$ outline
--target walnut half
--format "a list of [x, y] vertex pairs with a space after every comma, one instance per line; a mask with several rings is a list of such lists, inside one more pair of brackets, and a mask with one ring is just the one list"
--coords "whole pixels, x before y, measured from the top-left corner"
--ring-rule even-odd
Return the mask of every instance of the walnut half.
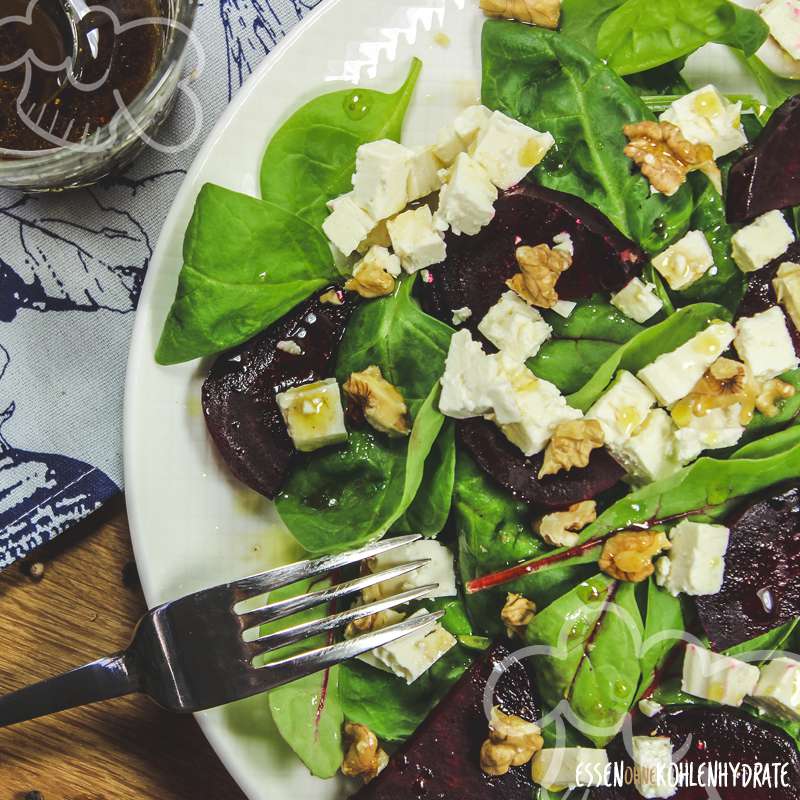
[[625, 148], [624, 153], [640, 167], [642, 173], [655, 189], [667, 196], [674, 195], [685, 181], [689, 172], [699, 170], [706, 174], [720, 193], [722, 193], [721, 174], [713, 158], [713, 150], [708, 144], [693, 144], [686, 139], [678, 127], [668, 122], [645, 121], [640, 123], [626, 125], [623, 130], [630, 143]]
[[644, 532], [625, 531], [610, 538], [605, 542], [599, 562], [600, 570], [616, 579], [631, 582], [640, 582], [652, 575], [655, 570], [652, 559], [662, 551], [670, 548], [670, 543], [665, 533], [661, 531]]
[[480, 7], [488, 16], [496, 16], [519, 21], [554, 30], [558, 27], [561, 9], [561, 0], [480, 0]]
[[786, 400], [794, 396], [796, 392], [795, 387], [790, 384], [779, 379], [775, 378], [767, 381], [761, 387], [756, 402], [756, 408], [763, 414], [768, 417], [775, 417], [779, 413], [779, 409], [777, 405], [778, 401]]
[[410, 431], [408, 409], [400, 392], [383, 377], [379, 367], [372, 365], [363, 371], [352, 373], [342, 388], [346, 395], [359, 405], [367, 422], [375, 429], [390, 436], [407, 436]]
[[506, 627], [507, 634], [510, 638], [517, 634], [521, 636], [530, 621], [534, 618], [536, 610], [535, 604], [520, 594], [508, 593], [505, 604], [501, 612], [501, 619]]
[[534, 247], [524, 246], [516, 248], [516, 257], [520, 272], [507, 281], [506, 285], [530, 305], [545, 308], [552, 308], [559, 300], [555, 287], [559, 276], [572, 265], [572, 256], [565, 251], [550, 248], [547, 244], [541, 244]]
[[561, 470], [569, 471], [574, 467], [584, 468], [588, 465], [592, 450], [604, 446], [604, 433], [599, 421], [592, 419], [579, 419], [563, 422], [557, 426], [545, 451], [543, 464], [538, 474], [539, 479], [545, 476], [557, 474]]
[[346, 723], [344, 727], [345, 738], [349, 743], [341, 768], [343, 774], [349, 777], [362, 777], [366, 783], [373, 779], [387, 765], [389, 760], [388, 756], [380, 747], [376, 736], [365, 725]]
[[538, 533], [546, 543], [556, 547], [571, 547], [578, 543], [578, 532], [596, 519], [596, 501], [589, 500], [576, 503], [571, 506], [565, 511], [549, 513], [533, 525], [534, 532]]
[[489, 724], [489, 738], [483, 742], [480, 753], [480, 767], [485, 774], [495, 776], [503, 775], [513, 766], [521, 766], [529, 762], [543, 746], [543, 740], [539, 726], [518, 716], [506, 714], [496, 705], [492, 708]]

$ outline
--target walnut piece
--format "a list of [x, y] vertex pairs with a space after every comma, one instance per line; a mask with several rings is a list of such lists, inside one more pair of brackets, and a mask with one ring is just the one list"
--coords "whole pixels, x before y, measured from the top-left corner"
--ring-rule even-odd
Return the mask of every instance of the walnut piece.
[[[390, 609], [384, 611], [380, 611], [368, 616], [362, 617], [351, 622], [346, 626], [344, 635], [346, 639], [353, 638], [361, 634], [382, 629], [383, 628], [397, 623], [405, 619], [405, 615]], [[364, 602], [373, 602], [371, 599]]]
[[565, 511], [551, 513], [544, 516], [539, 521], [534, 523], [534, 531], [539, 534], [546, 543], [556, 547], [571, 547], [578, 543], [578, 532], [596, 519], [596, 501], [588, 500], [573, 504]]
[[329, 290], [321, 295], [319, 299], [321, 303], [339, 306], [343, 304], [344, 300], [340, 291], [334, 290]]
[[794, 396], [796, 392], [795, 387], [788, 383], [776, 378], [767, 381], [760, 387], [760, 391], [756, 400], [756, 408], [763, 414], [768, 417], [774, 417], [779, 413], [779, 409], [777, 405], [778, 401], [785, 400]]
[[506, 627], [507, 635], [511, 638], [515, 635], [521, 636], [528, 624], [534, 617], [536, 610], [535, 604], [531, 601], [519, 594], [512, 593], [508, 593], [505, 604], [501, 612], [501, 619]]
[[345, 394], [359, 406], [367, 422], [375, 429], [390, 436], [404, 436], [409, 434], [410, 428], [407, 407], [400, 392], [383, 377], [379, 367], [372, 365], [363, 371], [351, 373], [349, 379], [342, 387]]
[[480, 767], [484, 773], [493, 776], [503, 775], [513, 766], [521, 766], [529, 762], [543, 746], [543, 740], [539, 726], [518, 716], [505, 714], [498, 706], [493, 706], [489, 722], [489, 738], [484, 741], [480, 753]]
[[645, 532], [627, 531], [611, 537], [605, 542], [599, 562], [600, 569], [611, 577], [628, 582], [641, 582], [654, 573], [653, 558], [661, 552], [670, 548], [670, 543], [665, 533], [660, 531]]
[[378, 263], [372, 260], [364, 260], [355, 270], [352, 277], [345, 282], [345, 289], [355, 292], [365, 299], [372, 299], [392, 294], [395, 288], [395, 278], [390, 274]]
[[592, 450], [604, 446], [604, 435], [602, 427], [598, 421], [593, 419], [578, 419], [560, 423], [556, 428], [544, 454], [544, 461], [538, 475], [540, 479], [545, 476], [557, 474], [561, 470], [569, 471], [574, 467], [584, 468], [588, 465]]
[[686, 179], [688, 173], [697, 170], [703, 171], [722, 194], [721, 174], [714, 161], [712, 148], [706, 144], [693, 144], [686, 140], [678, 127], [668, 122], [645, 121], [640, 123], [626, 125], [623, 130], [630, 143], [625, 148], [624, 153], [639, 166], [643, 174], [655, 189], [667, 196], [675, 194]]
[[519, 21], [554, 30], [558, 27], [561, 9], [561, 0], [480, 0], [480, 7], [488, 16], [496, 16]]
[[533, 247], [523, 246], [516, 249], [516, 258], [521, 271], [505, 282], [509, 287], [530, 305], [545, 308], [552, 308], [559, 300], [555, 287], [559, 276], [572, 265], [572, 258], [570, 254], [561, 250], [554, 250], [544, 243]]
[[344, 733], [349, 745], [341, 767], [343, 774], [349, 777], [362, 777], [366, 783], [373, 779], [388, 763], [388, 756], [380, 747], [376, 736], [365, 726], [360, 724], [346, 723], [344, 727]]

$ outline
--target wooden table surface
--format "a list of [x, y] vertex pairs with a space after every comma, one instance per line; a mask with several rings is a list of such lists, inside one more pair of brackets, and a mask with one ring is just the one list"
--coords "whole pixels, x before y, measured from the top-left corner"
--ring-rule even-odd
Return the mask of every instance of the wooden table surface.
[[[245, 800], [218, 760], [192, 718], [168, 715], [143, 697], [129, 697], [72, 711], [0, 731], [0, 800], [22, 800], [38, 791], [45, 800]], [[52, 543], [50, 547], [36, 553], [35, 560], [44, 564], [44, 576], [37, 582], [28, 573], [28, 566], [15, 565], [0, 573], [0, 694], [118, 650], [126, 645], [133, 626], [145, 608], [133, 561], [124, 507], [121, 499]]]

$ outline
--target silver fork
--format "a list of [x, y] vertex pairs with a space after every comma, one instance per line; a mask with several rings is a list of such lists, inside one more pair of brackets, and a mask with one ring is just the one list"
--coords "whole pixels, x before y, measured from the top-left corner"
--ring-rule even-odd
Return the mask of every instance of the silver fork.
[[294, 597], [265, 604], [251, 610], [237, 610], [245, 601], [308, 578], [324, 575], [417, 540], [420, 536], [405, 536], [374, 543], [358, 550], [288, 565], [190, 595], [154, 608], [139, 621], [128, 649], [0, 698], [0, 728], [66, 709], [141, 691], [171, 712], [190, 713], [211, 708], [260, 693], [337, 664], [431, 625], [443, 615], [441, 611], [411, 618], [394, 625], [347, 640], [317, 647], [255, 667], [253, 662], [288, 645], [333, 632], [355, 620], [426, 596], [436, 585], [422, 586], [384, 599], [273, 632], [246, 637], [245, 633], [265, 624], [320, 605], [337, 601], [378, 583], [404, 575], [427, 563], [428, 559], [413, 561]]

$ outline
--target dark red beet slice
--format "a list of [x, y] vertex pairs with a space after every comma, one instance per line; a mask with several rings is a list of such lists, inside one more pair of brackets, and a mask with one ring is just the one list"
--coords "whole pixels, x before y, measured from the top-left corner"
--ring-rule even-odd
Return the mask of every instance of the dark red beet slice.
[[788, 100], [775, 112], [755, 143], [730, 170], [727, 191], [727, 217], [729, 222], [738, 223], [753, 219], [771, 210], [787, 208], [800, 205], [800, 94]]
[[[638, 722], [635, 733], [639, 735], [654, 735], [671, 737], [675, 754], [682, 750], [690, 737], [688, 750], [680, 763], [687, 772], [693, 764], [696, 783], [700, 764], [786, 765], [786, 783], [791, 785], [756, 788], [752, 786], [732, 785], [734, 781], [729, 770], [727, 787], [719, 786], [716, 790], [720, 800], [800, 800], [800, 758], [793, 740], [782, 731], [744, 712], [732, 708], [697, 706], [679, 706], [666, 709], [652, 719], [644, 719]], [[591, 790], [590, 800], [641, 800], [641, 796], [633, 784], [620, 787], [602, 787]], [[678, 789], [672, 800], [708, 800], [709, 792], [701, 786], [686, 786]], [[608, 747], [609, 759], [615, 763], [622, 762], [627, 766], [632, 766], [632, 760], [626, 752], [622, 737], [618, 737]]]
[[725, 558], [725, 575], [721, 591], [715, 595], [696, 597], [695, 602], [701, 622], [714, 650], [721, 650], [755, 637], [783, 624], [800, 615], [800, 485], [784, 486], [751, 504], [726, 523], [730, 530], [730, 542]]
[[518, 245], [552, 244], [555, 236], [565, 231], [571, 235], [575, 250], [573, 265], [558, 279], [557, 290], [561, 299], [576, 300], [600, 292], [616, 292], [641, 272], [647, 260], [640, 248], [620, 233], [605, 216], [579, 198], [526, 183], [503, 193], [495, 205], [496, 213], [494, 220], [476, 236], [447, 236], [447, 261], [430, 270], [432, 281], [422, 284], [422, 303], [427, 312], [450, 324], [453, 310], [467, 306], [474, 312], [466, 326], [474, 330], [487, 311], [507, 288], [504, 282], [519, 271], [515, 255]]
[[[329, 377], [333, 374], [334, 357], [355, 304], [354, 295], [346, 295], [342, 305], [322, 304], [317, 296], [298, 307], [278, 322], [244, 344], [225, 353], [216, 360], [203, 386], [202, 403], [208, 429], [222, 457], [234, 474], [243, 482], [266, 497], [273, 498], [280, 489], [295, 451], [275, 400], [276, 394], [292, 387]], [[303, 351], [303, 355], [293, 355], [277, 348], [279, 341], [294, 341]]]
[[[785, 262], [800, 262], [800, 241], [792, 244], [786, 253], [760, 270], [750, 274], [746, 292], [737, 313], [737, 317], [748, 316], [767, 310], [778, 303], [777, 297], [772, 283], [781, 264]], [[789, 315], [785, 314], [788, 326], [793, 339], [796, 352], [800, 355], [800, 334]]]
[[[483, 694], [492, 671], [497, 669], [510, 652], [503, 646], [496, 644], [467, 671], [411, 737], [392, 757], [388, 765], [379, 776], [361, 789], [354, 797], [358, 800], [511, 800], [530, 800], [534, 787], [530, 774], [530, 766], [513, 767], [504, 776], [492, 777], [483, 774], [479, 765], [480, 748], [487, 736], [488, 724], [483, 705]], [[532, 721], [538, 717], [528, 676], [521, 663], [514, 661], [502, 674], [496, 688], [494, 702], [504, 711]]]
[[543, 454], [528, 458], [524, 456], [518, 448], [506, 439], [502, 433], [493, 423], [480, 419], [461, 420], [457, 424], [457, 433], [460, 443], [468, 449], [480, 467], [518, 499], [525, 502], [550, 508], [561, 508], [580, 501], [593, 498], [617, 484], [625, 473], [622, 467], [603, 449], [593, 451], [589, 465], [581, 469], [577, 468], [541, 479], [537, 477], [543, 462]]

